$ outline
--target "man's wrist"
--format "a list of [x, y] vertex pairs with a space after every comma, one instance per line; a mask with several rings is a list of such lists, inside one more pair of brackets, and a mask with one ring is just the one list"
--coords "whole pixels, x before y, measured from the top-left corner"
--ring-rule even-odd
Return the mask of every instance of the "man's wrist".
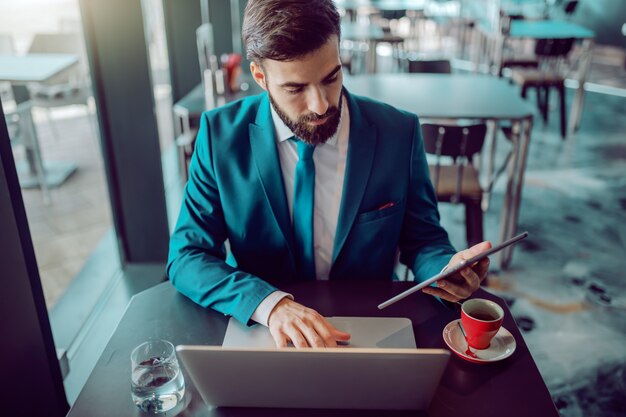
[[252, 320], [264, 326], [268, 326], [269, 317], [271, 313], [274, 309], [278, 303], [286, 297], [293, 300], [295, 298], [291, 294], [281, 291], [274, 291], [267, 296], [257, 307], [251, 317], [251, 321]]

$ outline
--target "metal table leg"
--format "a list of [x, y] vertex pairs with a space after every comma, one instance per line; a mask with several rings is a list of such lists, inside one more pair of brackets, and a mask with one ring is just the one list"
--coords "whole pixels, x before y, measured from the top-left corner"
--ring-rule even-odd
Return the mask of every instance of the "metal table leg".
[[576, 91], [574, 100], [569, 117], [568, 130], [567, 128], [568, 133], [573, 133], [578, 130], [582, 113], [583, 102], [585, 93], [584, 89], [585, 83], [591, 66], [593, 39], [585, 39], [582, 45], [583, 55], [581, 61], [579, 72], [578, 87]]
[[[39, 142], [36, 136], [36, 131], [32, 117], [31, 108], [27, 103], [23, 103], [18, 107], [20, 130], [23, 135], [22, 141], [26, 149], [26, 155], [29, 167], [28, 170], [30, 174], [34, 176], [36, 185], [39, 186], [42, 192], [44, 204], [48, 206], [51, 202], [49, 186], [46, 180], [46, 170], [42, 158]], [[20, 183], [24, 188], [24, 174], [20, 179]]]
[[370, 39], [368, 42], [367, 61], [366, 65], [367, 67], [367, 73], [376, 73], [377, 59], [377, 50], [376, 52], [377, 42]]
[[[500, 237], [501, 241], [507, 240], [514, 236], [517, 226], [522, 195], [523, 184], [532, 127], [532, 117], [524, 120], [513, 122], [513, 132], [514, 146], [516, 146], [516, 151], [509, 167], [509, 176], [507, 184], [507, 190], [502, 212]], [[500, 265], [502, 269], [507, 268], [510, 263], [512, 256], [512, 247], [508, 247], [501, 252], [500, 259]]]
[[489, 145], [489, 154], [487, 155], [486, 168], [486, 185], [481, 203], [481, 207], [484, 213], [488, 210], [492, 191], [496, 179], [494, 176], [495, 156], [497, 148], [497, 144], [496, 144], [499, 126], [498, 120], [490, 120], [487, 121], [489, 129], [488, 131]]

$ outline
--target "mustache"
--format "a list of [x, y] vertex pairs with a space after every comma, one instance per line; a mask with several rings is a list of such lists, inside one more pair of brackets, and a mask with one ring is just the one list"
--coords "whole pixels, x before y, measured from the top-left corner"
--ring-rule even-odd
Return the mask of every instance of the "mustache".
[[339, 113], [339, 111], [338, 107], [333, 106], [328, 108], [326, 112], [322, 115], [319, 115], [315, 113], [311, 113], [306, 115], [300, 116], [299, 121], [300, 122], [309, 122], [321, 120]]

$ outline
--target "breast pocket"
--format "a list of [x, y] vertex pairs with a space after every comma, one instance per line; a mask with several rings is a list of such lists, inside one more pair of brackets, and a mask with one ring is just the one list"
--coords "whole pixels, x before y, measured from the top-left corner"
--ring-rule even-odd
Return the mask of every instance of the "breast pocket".
[[402, 202], [395, 202], [391, 206], [362, 213], [359, 214], [357, 218], [357, 223], [361, 224], [364, 223], [382, 220], [401, 212], [403, 207]]
[[346, 244], [352, 255], [359, 263], [359, 277], [366, 279], [388, 279], [392, 274], [401, 229], [403, 222], [404, 206], [401, 202], [392, 206], [359, 214]]

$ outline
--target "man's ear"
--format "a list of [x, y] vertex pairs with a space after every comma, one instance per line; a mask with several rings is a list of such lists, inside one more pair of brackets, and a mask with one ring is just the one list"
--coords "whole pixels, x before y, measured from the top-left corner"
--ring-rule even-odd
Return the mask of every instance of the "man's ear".
[[267, 90], [266, 78], [262, 68], [259, 64], [255, 62], [251, 62], [250, 65], [250, 70], [253, 77], [255, 81], [259, 86], [265, 90]]

